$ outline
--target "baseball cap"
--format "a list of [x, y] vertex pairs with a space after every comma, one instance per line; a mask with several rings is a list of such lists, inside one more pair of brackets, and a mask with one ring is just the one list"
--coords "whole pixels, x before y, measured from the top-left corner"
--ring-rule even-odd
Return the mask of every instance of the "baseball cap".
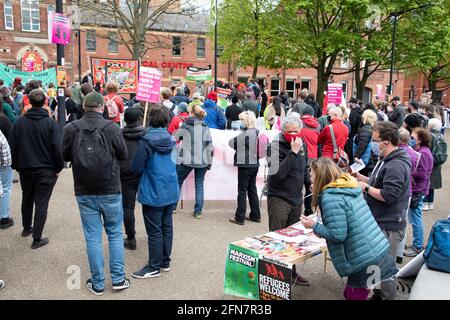
[[90, 93], [86, 95], [83, 102], [86, 107], [96, 108], [101, 106], [104, 104], [104, 100], [103, 96], [99, 93], [95, 92], [90, 92]]

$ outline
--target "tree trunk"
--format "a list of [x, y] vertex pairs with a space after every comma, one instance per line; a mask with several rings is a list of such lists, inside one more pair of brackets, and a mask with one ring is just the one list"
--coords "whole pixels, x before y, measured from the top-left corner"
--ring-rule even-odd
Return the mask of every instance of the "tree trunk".
[[438, 98], [437, 83], [437, 81], [433, 79], [427, 79], [429, 87], [429, 89], [432, 93], [432, 102], [437, 102]]
[[317, 73], [317, 83], [316, 100], [319, 105], [321, 108], [320, 114], [322, 114], [322, 109], [327, 107], [328, 106], [324, 106], [324, 91], [326, 91], [329, 78], [329, 75], [325, 74], [320, 64], [319, 67], [316, 69]]
[[259, 66], [259, 59], [255, 59], [255, 63], [254, 63], [252, 75], [252, 79], [256, 80], [258, 68]]

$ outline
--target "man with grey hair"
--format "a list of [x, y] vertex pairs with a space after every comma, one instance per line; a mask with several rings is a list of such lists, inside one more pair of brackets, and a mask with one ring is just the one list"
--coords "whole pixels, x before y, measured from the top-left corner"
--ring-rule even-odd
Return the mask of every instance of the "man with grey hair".
[[249, 91], [245, 93], [245, 100], [242, 105], [242, 111], [251, 111], [256, 114], [255, 115], [257, 118], [258, 116], [258, 106], [257, 102], [253, 99], [253, 95], [252, 92]]
[[[311, 183], [306, 147], [300, 137], [301, 122], [297, 116], [289, 115], [284, 120], [281, 132], [268, 147], [267, 154], [267, 160], [269, 167], [268, 192], [267, 196], [269, 220], [269, 230], [273, 231], [285, 228], [299, 221], [301, 215], [303, 200], [302, 191], [305, 182]], [[295, 283], [302, 285], [309, 285], [308, 281], [296, 273], [293, 268]]]

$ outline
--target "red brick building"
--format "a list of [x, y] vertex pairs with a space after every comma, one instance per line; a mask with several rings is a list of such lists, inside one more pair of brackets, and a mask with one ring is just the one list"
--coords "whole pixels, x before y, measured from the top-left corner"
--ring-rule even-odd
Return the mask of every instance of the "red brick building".
[[[149, 49], [142, 59], [141, 64], [159, 68], [163, 73], [163, 85], [167, 86], [185, 79], [187, 66], [205, 67], [214, 63], [213, 41], [206, 34], [209, 30], [209, 15], [196, 14], [192, 16], [180, 15], [171, 15], [161, 20], [149, 32], [149, 37], [158, 37], [162, 45], [157, 48]], [[48, 11], [55, 10], [53, 6], [36, 2], [2, 0], [0, 4], [0, 62], [18, 69], [22, 68], [22, 58], [29, 51], [34, 52], [42, 57], [45, 69], [56, 65], [56, 46], [48, 42]], [[117, 32], [116, 28], [107, 26], [108, 20], [100, 26], [91, 24], [81, 20], [81, 65], [82, 75], [90, 68], [90, 57], [121, 59], [128, 59], [132, 56], [125, 46], [111, 40]], [[282, 90], [286, 90], [290, 95], [295, 97], [300, 89], [307, 88], [315, 93], [317, 87], [315, 70], [310, 68], [304, 69], [280, 69], [272, 70], [260, 67], [256, 78], [267, 87], [272, 95], [276, 95]], [[427, 87], [425, 79], [404, 79], [403, 73], [397, 71], [394, 75], [394, 95], [399, 95], [404, 102], [414, 95], [420, 96]], [[252, 73], [250, 68], [240, 69], [228, 64], [219, 64], [218, 69], [218, 80], [236, 83], [248, 80]], [[65, 59], [69, 80], [78, 81], [78, 42], [76, 32], [72, 32], [72, 42], [65, 50]], [[364, 94], [364, 101], [371, 101], [379, 90], [385, 91], [389, 81], [389, 70], [376, 72], [368, 81]], [[332, 82], [343, 83], [344, 97], [349, 97], [355, 93], [355, 83], [352, 72], [344, 75], [334, 76]], [[448, 104], [450, 97], [448, 90], [442, 93], [442, 100]], [[192, 92], [195, 86], [202, 87], [201, 83], [187, 82]], [[336, 68], [345, 69], [350, 66], [338, 64]], [[68, 6], [71, 1], [64, 1]]]

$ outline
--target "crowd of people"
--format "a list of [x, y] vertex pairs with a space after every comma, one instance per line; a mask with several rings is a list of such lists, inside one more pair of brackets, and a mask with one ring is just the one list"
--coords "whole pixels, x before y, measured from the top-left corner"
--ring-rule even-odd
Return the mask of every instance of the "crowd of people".
[[[32, 236], [32, 250], [48, 245], [49, 239], [43, 236], [49, 201], [60, 173], [67, 163], [71, 164], [76, 198], [80, 212], [91, 276], [85, 285], [95, 295], [103, 295], [105, 284], [102, 233], [104, 227], [109, 238], [109, 264], [114, 290], [122, 290], [131, 286], [125, 271], [124, 249], [136, 250], [135, 206], [136, 200], [141, 204], [148, 242], [148, 259], [142, 268], [131, 275], [138, 279], [153, 278], [170, 271], [171, 254], [173, 239], [173, 216], [176, 212], [183, 184], [193, 170], [195, 178], [195, 200], [193, 216], [200, 220], [204, 211], [204, 180], [213, 163], [214, 151], [211, 129], [240, 131], [228, 144], [235, 152], [234, 165], [238, 168], [237, 209], [229, 222], [242, 227], [247, 221], [261, 223], [261, 214], [256, 181], [262, 158], [266, 159], [268, 174], [263, 192], [267, 199], [269, 231], [283, 229], [299, 221], [326, 240], [332, 261], [339, 275], [348, 278], [344, 294], [347, 299], [367, 299], [370, 292], [367, 268], [374, 265], [381, 269], [381, 286], [374, 291], [372, 299], [396, 299], [396, 263], [401, 264], [404, 256], [414, 257], [424, 249], [422, 211], [433, 210], [434, 192], [442, 187], [441, 167], [447, 159], [447, 145], [443, 137], [444, 109], [440, 104], [423, 105], [414, 100], [403, 106], [397, 96], [389, 103], [376, 100], [365, 105], [352, 97], [347, 106], [329, 104], [323, 113], [313, 94], [302, 89], [298, 100], [291, 99], [286, 92], [270, 98], [267, 90], [251, 79], [247, 85], [230, 85], [229, 105], [225, 110], [217, 104], [219, 96], [213, 87], [208, 88], [206, 98], [196, 93], [192, 95], [186, 84], [161, 90], [161, 103], [151, 104], [145, 113], [145, 103], [132, 99], [127, 103], [118, 94], [118, 84], [110, 82], [104, 85], [104, 90], [96, 90], [88, 76], [81, 85], [74, 84], [66, 89], [66, 126], [62, 129], [54, 119], [60, 118], [54, 86], [44, 90], [40, 82], [32, 80], [24, 86], [18, 78], [12, 88], [0, 86], [3, 103], [0, 113], [0, 227], [5, 230], [13, 225], [10, 206], [14, 169], [19, 173], [22, 195], [22, 237]], [[294, 265], [293, 277], [296, 284], [308, 286], [309, 281], [297, 273]], [[413, 244], [406, 244], [407, 223], [412, 226]], [[278, 130], [276, 137], [270, 142], [263, 130]], [[310, 217], [319, 212], [321, 218], [318, 222]], [[247, 217], [247, 197], [251, 206]], [[123, 239], [122, 224], [126, 235]]]

